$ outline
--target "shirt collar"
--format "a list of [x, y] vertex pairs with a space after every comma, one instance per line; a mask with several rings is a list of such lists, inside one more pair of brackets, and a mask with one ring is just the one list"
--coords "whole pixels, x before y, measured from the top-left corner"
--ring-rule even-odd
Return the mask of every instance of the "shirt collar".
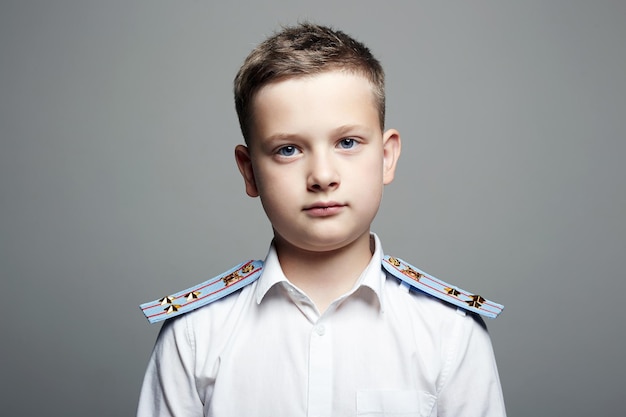
[[264, 261], [262, 274], [258, 281], [255, 291], [255, 299], [259, 305], [267, 292], [276, 284], [284, 282], [289, 282], [281, 268], [273, 241], [272, 241], [267, 255]]
[[[356, 291], [361, 287], [366, 287], [372, 290], [378, 298], [382, 310], [383, 308], [383, 288], [386, 275], [382, 269], [381, 265], [383, 257], [383, 252], [380, 240], [376, 234], [371, 233], [370, 238], [374, 244], [374, 252], [370, 261], [357, 280], [353, 289], [345, 295], [348, 296]], [[255, 299], [259, 305], [267, 293], [274, 285], [281, 283], [286, 283], [292, 285], [284, 274], [279, 261], [274, 244], [272, 242], [264, 262], [263, 271], [255, 290]]]

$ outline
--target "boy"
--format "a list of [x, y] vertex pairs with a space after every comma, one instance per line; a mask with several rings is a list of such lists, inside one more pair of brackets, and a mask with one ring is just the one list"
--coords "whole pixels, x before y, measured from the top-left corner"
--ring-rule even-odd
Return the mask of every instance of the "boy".
[[384, 257], [379, 239], [369, 229], [378, 209], [384, 186], [392, 181], [401, 148], [400, 135], [395, 129], [384, 130], [384, 79], [382, 67], [366, 47], [338, 30], [310, 24], [287, 28], [259, 45], [248, 57], [234, 80], [236, 108], [246, 145], [236, 146], [235, 157], [249, 196], [259, 197], [275, 233], [265, 262], [250, 261], [196, 287], [142, 306], [151, 321], [181, 315], [163, 325], [147, 370], [138, 408], [138, 416], [400, 416], [505, 416], [504, 406], [490, 339], [478, 314], [497, 315], [501, 306], [443, 283], [396, 258]]

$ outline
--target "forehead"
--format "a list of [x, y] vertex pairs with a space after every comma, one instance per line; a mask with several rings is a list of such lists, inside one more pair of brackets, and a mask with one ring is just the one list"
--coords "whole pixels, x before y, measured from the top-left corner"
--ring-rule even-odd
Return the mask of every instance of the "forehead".
[[373, 85], [365, 76], [345, 71], [331, 71], [313, 75], [289, 78], [268, 84], [259, 90], [253, 100], [252, 137], [264, 137], [278, 133], [288, 133], [299, 134], [320, 132], [343, 125], [361, 125], [380, 128], [377, 103]]

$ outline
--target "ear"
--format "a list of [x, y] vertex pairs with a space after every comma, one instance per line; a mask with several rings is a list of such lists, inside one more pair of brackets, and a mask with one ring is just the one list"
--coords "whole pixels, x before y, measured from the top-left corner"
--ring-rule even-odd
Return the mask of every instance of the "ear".
[[249, 148], [243, 145], [237, 145], [235, 149], [235, 159], [240, 172], [244, 180], [246, 193], [251, 197], [258, 197], [259, 195], [254, 174]]
[[399, 132], [394, 129], [390, 129], [383, 133], [383, 160], [384, 164], [383, 169], [383, 183], [386, 185], [393, 181], [397, 164], [401, 151], [401, 140]]

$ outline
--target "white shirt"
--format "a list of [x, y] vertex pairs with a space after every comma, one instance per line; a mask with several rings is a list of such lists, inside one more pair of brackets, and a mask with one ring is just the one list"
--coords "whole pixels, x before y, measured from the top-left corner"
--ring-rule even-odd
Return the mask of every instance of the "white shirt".
[[383, 252], [378, 238], [374, 235], [376, 249], [371, 261], [351, 291], [333, 302], [321, 316], [308, 296], [291, 284], [283, 273], [273, 246], [269, 250], [262, 275], [256, 282], [223, 299], [164, 323], [147, 369], [138, 407], [138, 417], [183, 416], [250, 417], [403, 416], [503, 417], [505, 410], [498, 374], [489, 336], [482, 320], [421, 293], [410, 291], [395, 278], [387, 275], [381, 267]]

